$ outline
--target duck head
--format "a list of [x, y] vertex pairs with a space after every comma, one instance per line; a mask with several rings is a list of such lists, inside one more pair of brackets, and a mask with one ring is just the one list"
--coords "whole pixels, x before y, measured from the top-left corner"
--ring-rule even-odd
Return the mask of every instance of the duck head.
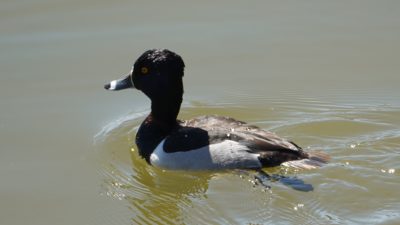
[[179, 91], [180, 88], [183, 92], [182, 78], [184, 74], [184, 63], [182, 59], [178, 54], [166, 49], [153, 49], [145, 52], [136, 60], [129, 74], [121, 79], [114, 80], [104, 86], [105, 89], [115, 91], [130, 88], [135, 88], [142, 91], [144, 93], [151, 99], [156, 99], [166, 95], [166, 94]]
[[163, 120], [175, 121], [177, 115], [182, 101], [183, 89], [183, 84], [182, 80], [184, 73], [184, 63], [182, 59], [178, 54], [166, 49], [152, 49], [143, 53], [135, 62], [130, 73], [121, 79], [114, 80], [104, 86], [105, 89], [115, 91], [130, 88], [135, 88], [141, 91], [151, 99], [152, 105], [152, 115]]

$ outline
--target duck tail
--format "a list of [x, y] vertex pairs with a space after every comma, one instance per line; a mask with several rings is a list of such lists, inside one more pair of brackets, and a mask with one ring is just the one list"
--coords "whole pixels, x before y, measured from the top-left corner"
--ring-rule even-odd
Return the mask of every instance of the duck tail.
[[306, 152], [306, 156], [304, 159], [298, 160], [288, 161], [281, 164], [285, 166], [296, 169], [314, 169], [322, 166], [327, 163], [330, 159], [330, 157], [328, 154], [321, 151], [309, 151], [311, 152]]

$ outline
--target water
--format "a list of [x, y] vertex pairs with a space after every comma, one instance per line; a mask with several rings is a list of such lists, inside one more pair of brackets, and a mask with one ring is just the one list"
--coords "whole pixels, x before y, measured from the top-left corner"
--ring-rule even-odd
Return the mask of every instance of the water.
[[[146, 223], [225, 224], [396, 224], [400, 219], [399, 187], [400, 111], [399, 96], [400, 18], [399, 3], [395, 1], [352, 1], [344, 3], [327, 1], [289, 2], [258, 1], [252, 2], [155, 3], [91, 1], [4, 1], [0, 3], [0, 109], [0, 224], [142, 224]], [[253, 172], [234, 171], [193, 173], [164, 171], [148, 166], [138, 155], [133, 142], [138, 126], [148, 111], [149, 101], [138, 91], [107, 92], [102, 89], [103, 84], [128, 72], [134, 59], [146, 49], [156, 47], [168, 48], [181, 54], [186, 64], [184, 104], [179, 117], [183, 119], [205, 114], [219, 114], [233, 117], [275, 132], [294, 141], [306, 149], [321, 149], [333, 156], [330, 164], [318, 170], [294, 171], [279, 167], [265, 170], [270, 173], [294, 176], [313, 186], [312, 192], [297, 191], [279, 182], [270, 182], [271, 190], [256, 184]]]

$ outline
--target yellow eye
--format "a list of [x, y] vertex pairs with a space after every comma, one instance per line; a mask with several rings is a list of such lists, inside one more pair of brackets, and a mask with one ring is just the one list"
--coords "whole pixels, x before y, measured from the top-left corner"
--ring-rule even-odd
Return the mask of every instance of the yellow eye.
[[142, 67], [141, 70], [142, 75], [143, 74], [147, 74], [149, 71], [147, 67]]

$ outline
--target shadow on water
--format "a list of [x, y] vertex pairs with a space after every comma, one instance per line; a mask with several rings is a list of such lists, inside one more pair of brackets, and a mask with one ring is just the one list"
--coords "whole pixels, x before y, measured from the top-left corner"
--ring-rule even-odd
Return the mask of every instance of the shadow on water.
[[268, 188], [271, 188], [268, 183], [275, 182], [279, 182], [283, 184], [296, 190], [306, 192], [313, 191], [314, 189], [312, 185], [304, 182], [304, 181], [296, 177], [292, 176], [286, 176], [278, 174], [268, 174], [262, 170], [259, 170], [257, 174], [253, 177], [257, 180], [264, 186]]

